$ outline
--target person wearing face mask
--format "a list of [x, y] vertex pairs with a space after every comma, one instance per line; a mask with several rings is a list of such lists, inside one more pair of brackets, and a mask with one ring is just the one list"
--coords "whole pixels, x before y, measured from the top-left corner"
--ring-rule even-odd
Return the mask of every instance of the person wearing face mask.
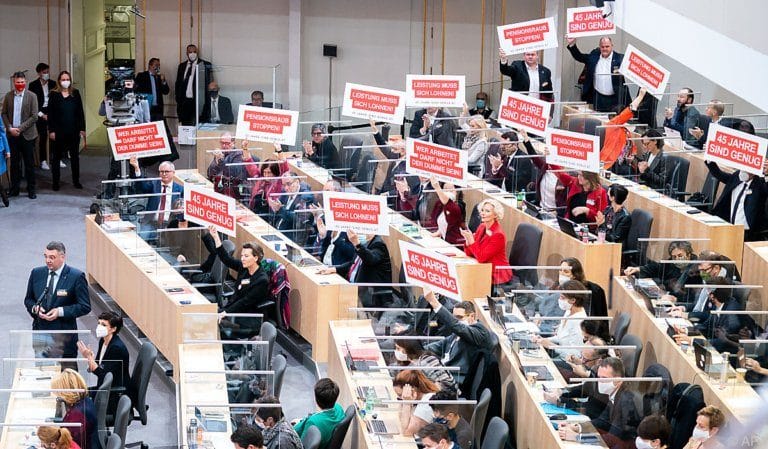
[[766, 227], [768, 221], [765, 208], [768, 195], [768, 186], [764, 177], [755, 175], [739, 170], [729, 173], [724, 173], [714, 161], [704, 161], [711, 175], [724, 184], [721, 194], [713, 206], [712, 213], [732, 224], [740, 224], [744, 226], [744, 241], [755, 241], [762, 240], [762, 232]]
[[461, 449], [461, 447], [456, 443], [450, 440], [449, 431], [445, 425], [437, 423], [430, 423], [423, 427], [416, 435], [420, 438], [424, 449]]
[[651, 278], [670, 293], [662, 297], [662, 299], [687, 302], [690, 290], [683, 287], [687, 284], [696, 284], [700, 281], [698, 264], [692, 264], [688, 261], [697, 258], [689, 241], [672, 241], [667, 248], [667, 260], [676, 260], [674, 264], [665, 264], [650, 260], [643, 266], [630, 266], [624, 269], [624, 276], [635, 276], [642, 279]]
[[476, 94], [475, 107], [469, 110], [469, 115], [482, 115], [485, 120], [489, 119], [492, 115], [494, 111], [490, 107], [489, 98], [487, 93], [483, 92], [479, 92]]
[[[98, 342], [96, 353], [82, 341], [78, 341], [77, 345], [80, 354], [87, 360], [88, 366], [87, 370], [97, 376], [97, 387], [89, 389], [95, 392], [102, 383], [107, 373], [113, 373], [112, 389], [127, 387], [130, 378], [129, 366], [130, 358], [128, 350], [118, 334], [123, 326], [123, 320], [120, 315], [112, 311], [105, 311], [98, 316], [98, 322], [95, 332]], [[119, 398], [119, 394], [110, 394], [108, 405], [108, 414], [114, 415]]]
[[[591, 419], [596, 419], [604, 410], [608, 401], [607, 396], [599, 392], [596, 382], [585, 382], [570, 387], [545, 391], [542, 395], [546, 401], [553, 404], [563, 402], [567, 408], [577, 409], [581, 406], [574, 400], [577, 398], [587, 398], [584, 408], [584, 414]], [[610, 356], [608, 350], [599, 346], [605, 346], [605, 342], [598, 337], [592, 337], [585, 344], [591, 346], [581, 350], [580, 357], [569, 355], [567, 361], [559, 361], [555, 362], [567, 381], [577, 378], [596, 378], [601, 361]], [[565, 373], [563, 367], [566, 362], [569, 369]]]
[[637, 427], [637, 436], [635, 442], [636, 449], [666, 449], [669, 442], [671, 431], [671, 426], [665, 417], [658, 415], [651, 415], [644, 418]]
[[[559, 322], [554, 337], [548, 338], [543, 338], [537, 335], [532, 340], [547, 349], [553, 348], [559, 356], [564, 357], [569, 354], [578, 354], [579, 350], [558, 350], [556, 345], [563, 345], [567, 346], [580, 345], [583, 343], [583, 339], [580, 327], [581, 320], [577, 318], [588, 318], [584, 306], [588, 294], [566, 292], [561, 294], [558, 300], [558, 306], [561, 310], [565, 311], [564, 318], [569, 318]], [[572, 280], [568, 280], [558, 286], [558, 290], [573, 291], [587, 291], [586, 287], [578, 281]]]
[[[722, 351], [730, 347], [727, 341], [728, 337], [738, 341], [738, 333], [742, 326], [740, 315], [710, 313], [714, 311], [744, 311], [744, 306], [732, 296], [732, 289], [727, 287], [733, 284], [725, 278], [715, 277], [708, 282], [713, 288], [707, 288], [709, 306], [707, 315], [695, 324], [695, 329], [710, 340], [710, 344], [718, 351]], [[678, 333], [674, 337], [677, 343], [691, 343], [691, 335]]]
[[58, 191], [60, 187], [60, 166], [59, 161], [68, 155], [71, 167], [73, 186], [78, 189], [83, 189], [80, 179], [79, 149], [80, 139], [84, 139], [86, 135], [86, 125], [82, 98], [78, 90], [72, 87], [71, 73], [62, 70], [57, 79], [57, 87], [51, 93], [49, 100], [48, 114], [49, 120], [49, 137], [52, 143], [51, 159], [52, 187], [54, 191]]
[[[471, 448], [474, 436], [473, 435], [472, 429], [466, 419], [460, 415], [460, 408], [458, 404], [442, 403], [444, 404], [430, 404], [434, 415], [434, 423], [440, 424], [446, 426], [450, 440], [458, 447]], [[431, 399], [435, 401], [448, 401], [456, 399], [442, 391], [438, 391]]]
[[[198, 97], [198, 88], [202, 90], [210, 84], [212, 80], [212, 67], [211, 63], [200, 58], [199, 57], [197, 45], [191, 44], [186, 47], [186, 60], [180, 63], [178, 67], [174, 90], [177, 107], [177, 114], [180, 124], [187, 126], [194, 125], [196, 116], [196, 101]], [[197, 80], [198, 75], [203, 79]]]
[[138, 73], [135, 79], [135, 92], [144, 94], [151, 95], [150, 108], [150, 116], [152, 121], [162, 121], [164, 117], [164, 101], [163, 96], [169, 94], [170, 88], [165, 77], [160, 70], [160, 59], [153, 57], [149, 59], [146, 71]]
[[39, 110], [36, 125], [40, 139], [38, 145], [38, 149], [40, 166], [44, 171], [50, 168], [48, 162], [48, 115], [48, 104], [50, 92], [56, 88], [56, 82], [50, 79], [50, 68], [48, 64], [41, 62], [36, 67], [38, 78], [29, 83], [29, 91], [35, 94], [37, 98]]
[[[253, 424], [261, 429], [263, 435], [264, 445], [265, 449], [302, 449], [303, 445], [299, 436], [289, 422], [286, 421], [281, 407], [261, 407], [256, 409], [253, 419]], [[256, 401], [256, 404], [279, 404], [279, 400], [273, 396], [265, 396]]]
[[452, 117], [449, 113], [442, 108], [436, 107], [429, 107], [417, 110], [414, 115], [410, 130], [409, 137], [417, 139], [425, 140], [445, 146], [456, 147], [455, 140], [456, 119]]
[[714, 406], [710, 405], [703, 408], [697, 412], [696, 423], [690, 439], [683, 449], [719, 449], [725, 447], [717, 438], [719, 432], [725, 424], [725, 416], [721, 410]]
[[[633, 393], [627, 389], [622, 381], [611, 381], [596, 382], [599, 393], [608, 397], [607, 405], [601, 414], [589, 422], [598, 430], [606, 445], [611, 449], [617, 449], [631, 447], [636, 440], [637, 432], [637, 426], [641, 420], [639, 412], [635, 404], [635, 399]], [[598, 378], [610, 379], [624, 377], [625, 373], [621, 358], [609, 357], [601, 361], [598, 370]], [[561, 439], [567, 441], [576, 441], [582, 430], [581, 424], [561, 423], [558, 428], [558, 432]]]
[[441, 391], [447, 394], [452, 394], [452, 399], [456, 399], [457, 385], [450, 371], [439, 369], [445, 366], [441, 363], [440, 359], [430, 352], [424, 350], [421, 342], [416, 339], [395, 339], [394, 357], [398, 364], [402, 366], [433, 367], [436, 369], [423, 370], [423, 373], [431, 380], [440, 386]]
[[26, 77], [24, 72], [17, 72], [12, 75], [13, 90], [7, 93], [2, 103], [2, 118], [11, 150], [11, 181], [10, 196], [18, 196], [20, 191], [22, 161], [24, 165], [24, 178], [27, 183], [27, 192], [30, 199], [36, 199], [36, 186], [34, 164], [34, 149], [38, 134], [35, 124], [38, 119], [38, 106], [37, 97], [26, 89]]
[[[699, 290], [691, 289], [684, 302], [672, 307], [669, 311], [672, 316], [683, 316], [701, 321], [707, 320], [712, 309], [712, 305], [710, 299], [711, 288], [705, 288]], [[713, 282], [715, 278], [720, 278], [724, 279], [728, 278], [728, 271], [724, 265], [720, 262], [728, 259], [714, 251], [706, 250], [699, 256], [701, 262], [696, 266], [698, 274], [694, 281], [689, 279], [686, 283], [695, 284], [695, 280], [702, 284], [709, 284]], [[666, 294], [662, 299], [677, 299]], [[689, 276], [690, 279], [695, 276]]]
[[220, 89], [216, 81], [212, 81], [207, 86], [207, 94], [199, 122], [207, 123], [224, 124], [230, 124], [234, 123], [234, 117], [230, 98], [220, 95]]
[[438, 199], [432, 211], [432, 220], [437, 226], [437, 231], [432, 233], [433, 236], [442, 238], [449, 243], [457, 245], [464, 243], [464, 239], [461, 234], [460, 229], [465, 227], [463, 214], [457, 202], [457, 194], [461, 196], [461, 193], [456, 191], [454, 185], [450, 183], [441, 184], [436, 178], [432, 177], [430, 183], [436, 194]]

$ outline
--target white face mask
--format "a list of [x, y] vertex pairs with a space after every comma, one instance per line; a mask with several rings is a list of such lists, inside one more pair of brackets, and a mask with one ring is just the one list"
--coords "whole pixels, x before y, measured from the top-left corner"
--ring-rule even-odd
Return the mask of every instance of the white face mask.
[[445, 194], [448, 198], [449, 200], [454, 201], [456, 200], [456, 192], [445, 192]]
[[614, 382], [599, 382], [598, 385], [598, 389], [599, 393], [607, 395], [609, 395], [614, 392], [615, 387], [613, 383]]
[[747, 182], [749, 179], [749, 174], [743, 171], [739, 171], [739, 175], [738, 176], [740, 181], [743, 182]]
[[395, 350], [394, 353], [395, 359], [399, 361], [407, 361], [408, 359], [407, 354], [404, 352], [397, 350]]
[[362, 234], [358, 234], [359, 242], [359, 243], [361, 246], [365, 246], [368, 240], [366, 235]]
[[635, 445], [637, 449], [654, 449], [652, 445], [644, 440], [642, 439], [638, 436], [635, 441]]
[[48, 81], [50, 79], [50, 75], [49, 73], [45, 73], [42, 75], [42, 79], [45, 81]]
[[100, 324], [98, 324], [95, 331], [97, 338], [104, 338], [108, 333], [107, 327]]
[[197, 58], [197, 54], [196, 52], [192, 52], [188, 54], [188, 57], [191, 62], [195, 62]]
[[561, 310], [567, 311], [571, 310], [572, 306], [572, 304], [567, 300], [562, 299], [558, 299], [558, 305]]
[[558, 279], [558, 283], [561, 284], [562, 284], [570, 280], [571, 280], [571, 278], [565, 275], [561, 274], [559, 274]]
[[61, 81], [60, 85], [61, 83], [62, 88], [68, 89], [70, 87], [71, 83], [71, 81], [65, 80], [63, 81]]
[[710, 436], [710, 432], [706, 430], [704, 430], [698, 427], [694, 427], [692, 434], [692, 438], [699, 440], [705, 440], [709, 438]]

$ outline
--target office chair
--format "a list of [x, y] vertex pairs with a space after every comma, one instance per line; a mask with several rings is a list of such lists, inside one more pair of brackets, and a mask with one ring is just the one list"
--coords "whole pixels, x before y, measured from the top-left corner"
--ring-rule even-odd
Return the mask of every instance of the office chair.
[[[517, 227], [509, 255], [509, 263], [513, 266], [536, 266], [538, 262], [543, 232], [539, 227], [528, 223], [520, 223]], [[514, 270], [515, 276], [521, 284], [526, 285], [534, 286], [538, 284], [538, 273], [536, 269], [528, 270]]]
[[691, 206], [708, 213], [710, 212], [715, 201], [715, 200], [719, 186], [719, 180], [710, 173], [708, 172], [700, 192], [692, 193], [689, 199], [684, 204]]
[[[210, 273], [211, 283], [192, 283], [192, 286], [199, 290], [211, 302], [221, 304], [223, 299], [231, 296], [234, 292], [234, 288], [228, 286], [225, 282], [227, 278], [228, 269], [217, 256], [214, 262]], [[235, 247], [234, 243], [230, 240], [223, 240], [221, 245], [230, 256], [234, 253]], [[191, 273], [200, 272], [200, 270], [184, 270], [183, 273]], [[213, 294], [208, 290], [214, 288]]]
[[611, 322], [610, 329], [610, 334], [613, 338], [614, 343], [618, 344], [627, 332], [629, 326], [631, 321], [631, 317], [629, 313], [625, 312], [620, 312], [622, 313], [617, 314]]
[[706, 405], [704, 400], [702, 388], [699, 385], [686, 383], [679, 383], [672, 388], [667, 413], [667, 417], [670, 422], [672, 431], [670, 435], [670, 440], [668, 445], [668, 449], [682, 449], [686, 444], [696, 424], [697, 412]]
[[111, 434], [107, 440], [105, 445], [102, 446], [106, 449], [123, 449], [122, 439], [121, 439], [119, 435], [115, 434]]
[[286, 357], [281, 354], [277, 354], [274, 358], [272, 362], [272, 369], [274, 372], [274, 396], [278, 398], [280, 397], [280, 395], [283, 383], [285, 372], [287, 365], [287, 361]]
[[634, 346], [635, 349], [621, 349], [621, 358], [624, 365], [625, 375], [628, 377], [636, 377], [638, 366], [643, 347], [643, 341], [637, 336], [630, 334], [625, 334], [619, 341], [619, 345]]
[[598, 126], [602, 125], [602, 121], [598, 119], [591, 117], [571, 117], [568, 123], [568, 130], [571, 131], [578, 132], [590, 135], [597, 135]]
[[670, 371], [663, 365], [656, 363], [647, 367], [643, 373], [643, 377], [660, 377], [664, 380], [660, 382], [645, 382], [638, 384], [643, 394], [643, 416], [648, 416], [654, 414], [665, 414], [667, 410], [669, 398], [673, 385]]
[[358, 167], [355, 174], [352, 175], [352, 181], [356, 187], [363, 191], [365, 193], [372, 193], [374, 176], [379, 163], [371, 163], [370, 161], [375, 159], [374, 153], [367, 153], [362, 156]]
[[301, 439], [302, 443], [304, 449], [318, 449], [320, 445], [321, 441], [321, 434], [319, 430], [316, 426], [312, 425], [307, 428], [307, 429]]
[[631, 226], [622, 253], [622, 268], [633, 265], [639, 265], [641, 258], [644, 258], [647, 245], [645, 242], [638, 242], [639, 239], [649, 237], [654, 219], [651, 213], [642, 209], [634, 209], [631, 213]]
[[486, 434], [481, 446], [480, 449], [504, 449], [509, 433], [509, 425], [501, 418], [497, 416], [490, 420]]
[[132, 404], [129, 396], [123, 394], [118, 402], [115, 414], [114, 426], [112, 431], [112, 435], [117, 435], [120, 439], [121, 443], [121, 447], [125, 447], [124, 443], [126, 436], [128, 427], [132, 420]]
[[341, 449], [351, 422], [355, 415], [356, 409], [354, 405], [350, 405], [345, 411], [345, 417], [334, 429], [326, 449]]
[[488, 388], [484, 389], [479, 398], [471, 416], [469, 425], [473, 433], [473, 447], [478, 448], [480, 444], [483, 432], [491, 397], [491, 392]]
[[686, 192], [686, 188], [690, 162], [689, 160], [680, 156], [668, 155], [670, 156], [666, 156], [668, 171], [670, 166], [672, 167], [670, 176], [668, 182], [670, 189], [669, 196], [680, 201], [684, 201]]
[[266, 358], [270, 362], [272, 359], [277, 332], [277, 331], [274, 325], [271, 323], [264, 321], [261, 325], [259, 336], [260, 340], [268, 342], [268, 352]]
[[346, 180], [349, 181], [358, 168], [360, 156], [360, 148], [347, 148], [350, 147], [358, 147], [363, 145], [363, 139], [359, 136], [344, 136], [341, 141], [339, 152], [339, 156], [341, 163], [341, 168], [345, 170], [338, 173]]
[[[140, 421], [143, 425], [147, 425], [147, 413], [149, 406], [146, 402], [146, 395], [153, 367], [156, 361], [158, 354], [156, 347], [150, 342], [147, 341], [142, 344], [128, 383], [126, 390], [126, 394], [121, 399], [127, 395], [129, 397], [132, 408], [136, 413], [131, 416], [130, 422], [136, 420]], [[147, 447], [142, 441], [123, 445], [127, 447], [139, 446], [143, 449]], [[121, 439], [125, 441], [124, 435], [121, 435]], [[114, 420], [117, 421], [117, 412]], [[118, 401], [118, 410], [120, 405]]]
[[107, 438], [109, 434], [107, 428], [107, 415], [111, 389], [113, 380], [113, 375], [111, 372], [107, 372], [103, 379], [102, 384], [98, 386], [94, 401], [96, 411], [97, 423], [97, 432], [99, 441], [102, 447], [106, 447], [107, 443]]

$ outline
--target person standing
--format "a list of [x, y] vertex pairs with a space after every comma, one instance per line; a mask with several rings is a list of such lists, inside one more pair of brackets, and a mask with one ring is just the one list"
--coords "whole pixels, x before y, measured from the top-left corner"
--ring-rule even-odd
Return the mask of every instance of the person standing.
[[27, 191], [30, 199], [36, 199], [36, 187], [34, 165], [34, 154], [35, 142], [38, 136], [37, 129], [34, 125], [38, 118], [38, 105], [36, 96], [26, 89], [26, 75], [22, 72], [15, 72], [12, 77], [14, 89], [5, 95], [2, 108], [2, 118], [3, 124], [6, 129], [11, 150], [11, 183], [10, 196], [18, 196], [20, 191], [22, 160], [24, 165], [24, 176], [27, 182]]
[[[198, 87], [202, 90], [206, 88], [212, 80], [212, 67], [210, 62], [198, 58], [198, 50], [195, 45], [191, 44], [186, 47], [187, 60], [180, 63], [177, 70], [177, 75], [175, 83], [175, 97], [177, 105], [177, 115], [180, 124], [187, 126], [194, 125], [196, 120], [196, 101], [198, 97]], [[202, 70], [203, 79], [198, 82], [196, 78], [198, 73], [198, 69]]]
[[48, 132], [48, 107], [49, 95], [52, 90], [56, 88], [56, 83], [50, 79], [49, 67], [48, 64], [41, 62], [36, 67], [38, 78], [29, 84], [29, 90], [36, 95], [39, 109], [36, 125], [39, 136], [41, 137], [38, 145], [40, 166], [44, 170], [49, 170], [48, 157], [48, 142], [47, 138]]
[[165, 77], [160, 71], [160, 59], [153, 57], [148, 61], [148, 70], [137, 74], [135, 81], [135, 92], [150, 95], [152, 96], [150, 100], [150, 119], [153, 121], [162, 121], [164, 117], [164, 101], [163, 96], [169, 94], [170, 89]]
[[67, 71], [62, 71], [58, 76], [56, 89], [51, 92], [48, 110], [49, 124], [49, 137], [52, 143], [51, 161], [52, 181], [52, 189], [57, 192], [60, 188], [60, 167], [59, 162], [65, 155], [69, 156], [71, 166], [73, 186], [78, 189], [83, 188], [79, 178], [79, 149], [80, 139], [85, 137], [85, 119], [82, 99], [78, 90], [72, 87], [71, 74]]
[[52, 331], [51, 335], [37, 334], [32, 338], [36, 356], [60, 358], [75, 358], [77, 354], [77, 334], [56, 334], [57, 331], [77, 330], [76, 318], [90, 313], [91, 307], [85, 275], [82, 271], [67, 264], [65, 244], [58, 241], [51, 241], [44, 250], [45, 266], [37, 267], [31, 271], [24, 301], [25, 308], [33, 319], [33, 331]]
[[575, 60], [585, 65], [585, 76], [582, 89], [581, 99], [592, 105], [597, 112], [614, 112], [619, 104], [626, 105], [629, 101], [628, 91], [624, 83], [624, 78], [618, 74], [624, 55], [614, 51], [612, 39], [608, 37], [602, 37], [599, 42], [599, 47], [594, 49], [588, 54], [581, 53], [576, 44], [576, 38], [567, 38], [567, 49]]
[[7, 139], [4, 126], [0, 126], [0, 196], [5, 207], [9, 207], [9, 200], [6, 188], [3, 184], [2, 180], [3, 176], [7, 171], [7, 163], [10, 161], [11, 153], [10, 147]]
[[535, 98], [550, 102], [554, 101], [553, 89], [552, 85], [550, 69], [538, 63], [539, 57], [539, 53], [535, 51], [524, 53], [524, 60], [518, 60], [509, 62], [508, 57], [501, 48], [499, 49], [500, 65], [500, 72], [504, 75], [510, 76], [511, 82], [511, 90], [524, 93]]

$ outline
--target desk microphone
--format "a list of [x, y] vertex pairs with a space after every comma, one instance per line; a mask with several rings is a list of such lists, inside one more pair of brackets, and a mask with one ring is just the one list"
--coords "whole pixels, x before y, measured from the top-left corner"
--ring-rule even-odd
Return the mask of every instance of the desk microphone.
[[34, 314], [34, 318], [35, 320], [39, 319], [39, 315], [40, 307], [42, 304], [43, 300], [48, 292], [49, 288], [47, 285], [43, 291], [36, 301], [32, 308], [33, 310], [36, 306], [37, 308], [37, 313]]

